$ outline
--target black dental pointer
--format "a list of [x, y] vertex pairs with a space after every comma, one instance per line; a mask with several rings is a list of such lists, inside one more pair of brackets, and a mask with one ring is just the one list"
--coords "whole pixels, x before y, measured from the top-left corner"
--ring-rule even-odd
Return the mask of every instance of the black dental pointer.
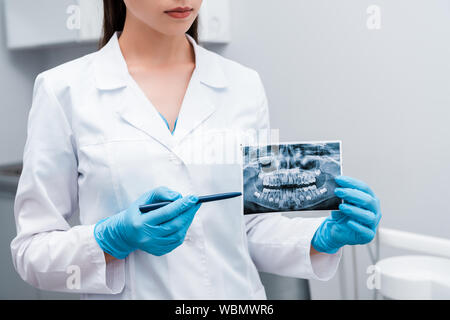
[[[228, 199], [240, 196], [243, 194], [240, 192], [232, 192], [230, 193], [223, 193], [210, 195], [202, 196], [198, 197], [198, 203], [202, 203], [216, 201]], [[161, 202], [145, 205], [138, 207], [141, 212], [141, 213], [145, 213], [158, 209], [167, 205], [171, 203], [171, 201], [167, 201], [165, 202]]]

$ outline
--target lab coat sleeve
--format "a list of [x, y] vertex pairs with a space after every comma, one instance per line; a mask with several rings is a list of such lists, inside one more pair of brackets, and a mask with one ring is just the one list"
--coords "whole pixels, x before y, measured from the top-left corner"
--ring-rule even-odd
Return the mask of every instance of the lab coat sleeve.
[[[311, 241], [316, 231], [325, 218], [303, 218], [299, 217], [291, 218], [278, 213], [264, 213], [244, 216], [249, 250], [252, 259], [259, 271], [285, 276], [326, 281], [332, 278], [336, 272], [342, 253], [342, 249], [334, 254], [319, 253], [310, 255]], [[263, 86], [258, 76], [259, 98], [258, 109], [257, 130], [270, 130], [268, 102]]]
[[76, 151], [74, 137], [69, 120], [46, 77], [41, 74], [36, 79], [33, 97], [33, 102], [28, 121], [28, 132], [23, 159], [23, 170], [20, 178], [14, 206], [17, 234], [11, 243], [11, 249], [14, 266], [22, 279], [39, 289], [64, 292], [110, 294], [119, 293], [124, 288], [124, 261], [117, 261], [106, 264], [103, 252], [95, 240], [93, 233], [94, 225], [82, 225], [70, 227], [68, 220], [78, 209], [78, 176]]

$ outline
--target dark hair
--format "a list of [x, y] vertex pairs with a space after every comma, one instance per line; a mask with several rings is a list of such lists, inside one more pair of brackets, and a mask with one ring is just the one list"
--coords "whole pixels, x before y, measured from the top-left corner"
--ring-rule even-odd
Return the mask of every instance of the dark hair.
[[[118, 31], [123, 31], [126, 15], [126, 8], [125, 3], [121, 0], [103, 0], [104, 11], [103, 32], [99, 45], [101, 48], [105, 46], [117, 30]], [[187, 33], [189, 35], [198, 43], [198, 17], [197, 17]]]

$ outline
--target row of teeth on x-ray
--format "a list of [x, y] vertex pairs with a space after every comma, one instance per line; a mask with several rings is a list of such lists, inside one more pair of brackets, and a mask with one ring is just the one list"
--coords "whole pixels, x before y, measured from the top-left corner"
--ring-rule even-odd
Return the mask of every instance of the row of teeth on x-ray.
[[313, 185], [305, 187], [300, 188], [280, 189], [274, 189], [264, 188], [262, 192], [255, 192], [254, 195], [258, 199], [268, 203], [277, 204], [281, 207], [289, 206], [294, 204], [298, 206], [303, 205], [303, 202], [313, 200], [317, 198], [328, 191], [325, 187], [318, 189], [316, 185]]
[[292, 186], [303, 186], [311, 184], [316, 182], [316, 177], [322, 173], [319, 169], [312, 171], [300, 171], [297, 167], [296, 169], [284, 170], [279, 170], [273, 173], [269, 173], [261, 176], [262, 182], [264, 187], [269, 187]]

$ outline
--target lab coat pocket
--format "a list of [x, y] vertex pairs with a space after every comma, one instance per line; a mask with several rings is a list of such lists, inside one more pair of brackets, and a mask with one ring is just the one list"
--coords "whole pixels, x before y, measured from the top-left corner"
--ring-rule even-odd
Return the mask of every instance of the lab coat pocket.
[[78, 152], [79, 160], [78, 168], [79, 174], [78, 180], [79, 192], [80, 213], [83, 223], [90, 224], [98, 222], [99, 220], [120, 212], [122, 207], [117, 189], [118, 184], [116, 175], [112, 165], [112, 157], [107, 143], [102, 143], [80, 147]]
[[161, 186], [165, 186], [183, 194], [189, 191], [189, 187], [183, 177], [183, 173], [180, 166], [169, 160], [171, 156], [171, 152], [155, 141], [151, 139], [146, 140], [122, 141], [108, 144], [107, 147], [112, 159], [112, 169], [116, 178], [118, 192], [122, 205], [126, 207], [138, 198], [143, 193]]

